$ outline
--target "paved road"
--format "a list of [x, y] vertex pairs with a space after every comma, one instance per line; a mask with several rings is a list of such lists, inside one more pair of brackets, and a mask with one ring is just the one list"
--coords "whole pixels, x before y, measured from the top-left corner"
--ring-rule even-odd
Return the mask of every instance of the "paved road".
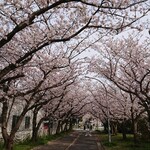
[[71, 134], [57, 140], [49, 142], [47, 145], [41, 146], [38, 147], [33, 149], [34, 150], [103, 150], [100, 148], [100, 144], [98, 140], [98, 136], [94, 133], [92, 133], [92, 136], [85, 136], [85, 132], [83, 131], [75, 131], [71, 133]]

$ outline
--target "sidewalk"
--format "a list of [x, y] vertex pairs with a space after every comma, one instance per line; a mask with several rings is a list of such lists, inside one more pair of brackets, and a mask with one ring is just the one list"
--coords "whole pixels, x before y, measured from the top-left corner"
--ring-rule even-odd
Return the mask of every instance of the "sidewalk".
[[101, 145], [98, 139], [98, 137], [96, 133], [92, 133], [92, 136], [85, 136], [85, 132], [83, 131], [75, 131], [71, 133], [71, 134], [57, 140], [48, 142], [48, 144], [47, 145], [39, 146], [33, 149], [34, 150], [104, 150], [101, 147]]

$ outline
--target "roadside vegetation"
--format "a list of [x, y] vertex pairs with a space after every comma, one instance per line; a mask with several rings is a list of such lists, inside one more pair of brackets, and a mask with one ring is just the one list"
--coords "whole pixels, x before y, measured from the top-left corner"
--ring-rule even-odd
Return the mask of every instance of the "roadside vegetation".
[[134, 143], [134, 141], [133, 134], [127, 134], [127, 138], [128, 139], [124, 140], [123, 141], [122, 134], [119, 133], [119, 134], [112, 136], [112, 141], [110, 144], [108, 141], [108, 134], [104, 133], [100, 133], [100, 140], [105, 149], [106, 150], [149, 150], [150, 148], [150, 142], [148, 139], [147, 141], [145, 140], [140, 139], [137, 143]]
[[[58, 134], [45, 136], [39, 137], [38, 137], [37, 141], [34, 142], [29, 139], [29, 138], [25, 140], [15, 144], [14, 146], [14, 150], [30, 150], [35, 147], [37, 146], [46, 144], [50, 141], [55, 140], [64, 136], [68, 134], [70, 131], [66, 131], [68, 132], [63, 132]], [[3, 150], [3, 144], [1, 141], [0, 146], [0, 150]]]

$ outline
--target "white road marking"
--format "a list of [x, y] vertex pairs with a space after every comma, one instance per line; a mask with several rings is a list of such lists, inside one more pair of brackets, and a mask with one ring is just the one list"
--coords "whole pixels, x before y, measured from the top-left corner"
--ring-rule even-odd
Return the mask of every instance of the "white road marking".
[[73, 144], [74, 146], [74, 144], [77, 140], [81, 134], [79, 134], [74, 140], [65, 150], [68, 150]]

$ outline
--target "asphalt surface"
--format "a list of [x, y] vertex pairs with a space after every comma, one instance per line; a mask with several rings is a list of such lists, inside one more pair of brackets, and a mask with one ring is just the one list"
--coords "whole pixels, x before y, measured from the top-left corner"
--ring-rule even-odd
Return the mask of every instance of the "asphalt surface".
[[59, 139], [58, 139], [54, 141], [48, 142], [48, 144], [46, 145], [40, 146], [33, 149], [34, 150], [104, 150], [101, 147], [101, 145], [98, 139], [98, 138], [97, 134], [93, 132], [91, 136], [85, 136], [85, 131], [75, 131], [71, 133], [71, 134]]

